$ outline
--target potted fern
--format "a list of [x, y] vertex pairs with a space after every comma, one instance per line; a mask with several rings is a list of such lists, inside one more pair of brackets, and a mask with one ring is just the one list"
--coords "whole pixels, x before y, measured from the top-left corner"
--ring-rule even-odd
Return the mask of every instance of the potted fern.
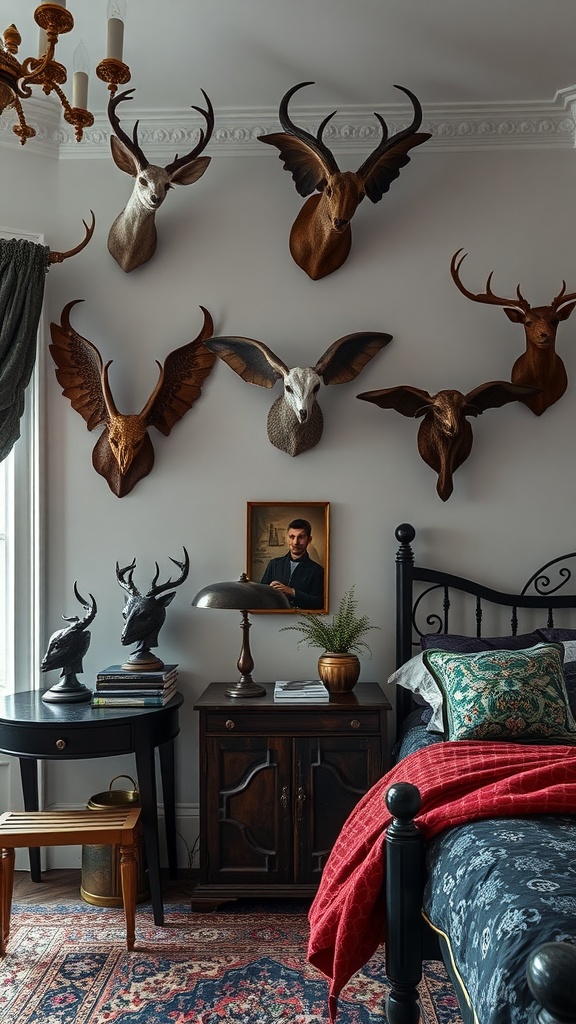
[[318, 673], [326, 688], [331, 692], [345, 692], [353, 689], [360, 675], [360, 664], [358, 653], [371, 653], [369, 646], [363, 638], [369, 630], [380, 628], [370, 624], [368, 616], [357, 614], [357, 602], [354, 585], [342, 596], [337, 610], [330, 620], [313, 613], [303, 613], [304, 617], [294, 624], [283, 627], [281, 631], [294, 630], [303, 634], [298, 644], [304, 643], [308, 646], [320, 648], [324, 653], [320, 655], [318, 663]]

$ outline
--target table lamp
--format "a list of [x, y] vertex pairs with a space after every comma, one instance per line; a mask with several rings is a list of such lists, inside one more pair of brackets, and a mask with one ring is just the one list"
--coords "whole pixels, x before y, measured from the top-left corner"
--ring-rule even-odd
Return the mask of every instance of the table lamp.
[[244, 572], [238, 581], [215, 583], [205, 587], [197, 593], [192, 602], [193, 607], [238, 610], [242, 612], [242, 645], [237, 667], [240, 673], [240, 679], [225, 690], [226, 695], [233, 697], [244, 697], [261, 696], [265, 694], [265, 688], [255, 683], [251, 675], [254, 665], [249, 643], [249, 632], [251, 624], [248, 618], [248, 611], [253, 610], [263, 611], [268, 610], [286, 609], [290, 607], [288, 600], [282, 592], [267, 585], [251, 582]]

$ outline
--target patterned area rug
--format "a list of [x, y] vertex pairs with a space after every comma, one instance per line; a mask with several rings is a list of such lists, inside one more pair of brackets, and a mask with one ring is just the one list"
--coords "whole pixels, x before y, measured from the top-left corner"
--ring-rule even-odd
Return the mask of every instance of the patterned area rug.
[[[0, 1022], [8, 1024], [228, 1024], [327, 1024], [327, 981], [305, 961], [308, 928], [305, 904], [280, 903], [254, 904], [248, 901], [228, 905], [213, 913], [192, 913], [187, 905], [167, 906], [165, 928], [155, 927], [149, 904], [137, 907], [135, 952], [126, 952], [123, 912], [114, 908], [99, 908], [83, 903], [34, 907], [14, 903], [8, 953], [0, 964]], [[340, 998], [338, 1024], [382, 1024], [387, 987], [383, 979], [383, 954], [379, 950], [367, 966], [351, 980]], [[429, 962], [421, 989], [422, 1024], [461, 1024], [454, 993], [442, 965]]]

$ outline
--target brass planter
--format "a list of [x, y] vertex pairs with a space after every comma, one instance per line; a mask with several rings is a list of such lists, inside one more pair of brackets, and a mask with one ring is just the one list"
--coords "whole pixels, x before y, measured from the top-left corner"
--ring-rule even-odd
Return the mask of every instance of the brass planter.
[[325, 652], [318, 660], [318, 670], [320, 678], [329, 692], [336, 693], [348, 692], [353, 689], [360, 675], [360, 662], [357, 655], [348, 653]]
[[[97, 845], [83, 845], [82, 850], [82, 869], [80, 893], [84, 900], [93, 905], [107, 907], [119, 907], [123, 905], [120, 875], [120, 850], [119, 846]], [[135, 780], [126, 775], [119, 775], [111, 780], [108, 791], [96, 794], [90, 798], [87, 804], [87, 809], [106, 809], [116, 806], [140, 806], [140, 796]], [[137, 889], [136, 902], [143, 902], [149, 898], [149, 888], [142, 850], [140, 846], [137, 852], [138, 856]], [[131, 790], [112, 790], [113, 783], [119, 778], [128, 778], [135, 787]]]

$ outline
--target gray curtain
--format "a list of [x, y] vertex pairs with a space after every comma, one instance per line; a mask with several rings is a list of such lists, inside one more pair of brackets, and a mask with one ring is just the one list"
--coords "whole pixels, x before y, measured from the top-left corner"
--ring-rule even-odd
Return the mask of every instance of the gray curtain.
[[43, 301], [45, 277], [50, 265], [50, 251], [48, 247], [20, 239], [0, 240], [0, 462], [6, 458], [20, 434], [20, 420], [25, 404], [25, 390], [29, 382], [35, 362], [37, 329]]

